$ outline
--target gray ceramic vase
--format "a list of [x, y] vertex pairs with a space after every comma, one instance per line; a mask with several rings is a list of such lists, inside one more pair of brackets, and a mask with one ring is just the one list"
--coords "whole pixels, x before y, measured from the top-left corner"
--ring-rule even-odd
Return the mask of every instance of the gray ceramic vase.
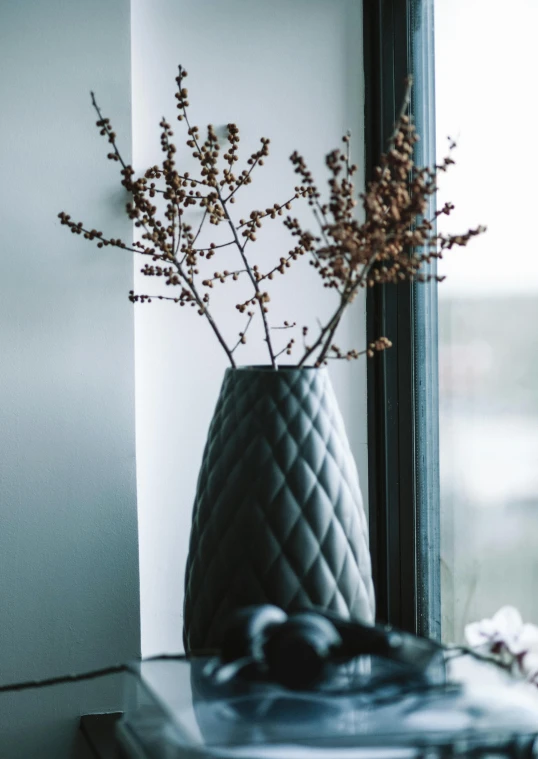
[[368, 529], [355, 465], [327, 369], [284, 367], [276, 370], [266, 367], [227, 369], [209, 431], [197, 485], [185, 582], [184, 625], [185, 650], [191, 652], [218, 646], [222, 624], [231, 611], [242, 606], [265, 603], [276, 604], [289, 612], [314, 606], [371, 623], [374, 618], [374, 598], [368, 542]]

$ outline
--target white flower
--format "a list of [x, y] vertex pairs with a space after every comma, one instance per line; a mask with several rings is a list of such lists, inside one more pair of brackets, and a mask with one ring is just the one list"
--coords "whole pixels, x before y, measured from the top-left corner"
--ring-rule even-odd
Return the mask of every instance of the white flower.
[[504, 606], [490, 619], [486, 619], [469, 624], [465, 628], [465, 635], [468, 645], [500, 660], [514, 671], [518, 671], [530, 681], [538, 686], [538, 626], [523, 622], [518, 610], [510, 606]]
[[526, 622], [523, 626], [516, 640], [514, 641], [510, 650], [515, 655], [525, 654], [526, 653], [538, 655], [538, 626]]
[[468, 645], [472, 648], [484, 648], [492, 653], [500, 653], [503, 647], [513, 653], [524, 627], [520, 613], [516, 608], [509, 606], [504, 606], [490, 619], [486, 619], [466, 625], [465, 630], [465, 635]]

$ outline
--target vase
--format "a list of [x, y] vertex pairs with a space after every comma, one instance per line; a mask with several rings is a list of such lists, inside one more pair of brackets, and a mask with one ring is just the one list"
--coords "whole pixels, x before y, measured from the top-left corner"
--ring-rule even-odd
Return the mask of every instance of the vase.
[[374, 621], [374, 597], [368, 541], [368, 528], [355, 464], [327, 369], [308, 367], [255, 367], [227, 368], [205, 445], [194, 504], [185, 580], [184, 621], [184, 642], [187, 653], [217, 648], [223, 623], [232, 611], [243, 606], [272, 603], [289, 613], [313, 607], [369, 623]]

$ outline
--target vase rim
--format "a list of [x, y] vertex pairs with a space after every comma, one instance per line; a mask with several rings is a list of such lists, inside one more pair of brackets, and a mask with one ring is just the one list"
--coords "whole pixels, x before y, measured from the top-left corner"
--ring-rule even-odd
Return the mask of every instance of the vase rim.
[[265, 365], [248, 365], [232, 367], [228, 367], [226, 371], [236, 372], [243, 371], [270, 372], [276, 373], [286, 371], [286, 372], [293, 371], [319, 371], [327, 368], [323, 366], [319, 367], [311, 366], [312, 365], [301, 366], [286, 364], [288, 365], [280, 365], [276, 368], [275, 368], [269, 364]]

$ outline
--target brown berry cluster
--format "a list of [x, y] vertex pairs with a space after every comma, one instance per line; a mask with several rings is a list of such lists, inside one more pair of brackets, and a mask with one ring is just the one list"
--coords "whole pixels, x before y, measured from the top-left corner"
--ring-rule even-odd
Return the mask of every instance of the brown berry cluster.
[[[412, 153], [419, 136], [406, 112], [409, 101], [410, 82], [402, 111], [389, 146], [364, 193], [359, 196], [363, 209], [363, 221], [359, 222], [353, 179], [357, 167], [350, 163], [350, 134], [343, 136], [345, 150], [335, 149], [325, 157], [329, 177], [329, 193], [325, 203], [304, 158], [295, 150], [290, 159], [301, 181], [287, 200], [261, 210], [253, 209], [246, 219], [233, 220], [231, 209], [239, 189], [252, 183], [252, 173], [268, 157], [270, 140], [262, 136], [259, 148], [248, 157], [242, 170], [238, 170], [240, 130], [233, 122], [227, 125], [227, 147], [223, 155], [216, 131], [210, 123], [203, 139], [199, 127], [190, 123], [186, 71], [180, 66], [177, 78], [177, 120], [186, 124], [186, 145], [200, 167], [195, 176], [179, 170], [173, 130], [166, 119], [160, 120], [162, 163], [151, 166], [137, 178], [133, 167], [125, 163], [117, 146], [116, 135], [108, 118], [104, 118], [92, 92], [92, 104], [98, 116], [97, 127], [112, 147], [107, 158], [121, 165], [121, 183], [131, 196], [125, 210], [141, 236], [132, 246], [73, 220], [63, 211], [59, 215], [62, 224], [101, 247], [114, 246], [152, 259], [140, 270], [146, 277], [158, 277], [179, 295], [128, 294], [132, 303], [150, 303], [153, 298], [191, 306], [206, 319], [233, 366], [235, 350], [246, 343], [246, 333], [257, 314], [262, 322], [270, 363], [276, 369], [279, 355], [291, 355], [297, 344], [293, 337], [278, 350], [271, 334], [272, 330], [297, 329], [296, 323], [284, 322], [284, 327], [270, 325], [270, 295], [263, 283], [285, 273], [296, 260], [306, 255], [320, 275], [324, 287], [336, 291], [336, 309], [326, 324], [319, 327], [318, 335], [307, 344], [308, 326], [302, 326], [303, 352], [296, 364], [320, 366], [330, 359], [349, 360], [383, 351], [392, 344], [383, 336], [363, 350], [342, 351], [333, 340], [343, 314], [361, 288], [407, 280], [442, 279], [429, 273], [429, 264], [454, 246], [462, 246], [485, 229], [481, 226], [456, 236], [437, 235], [434, 220], [441, 214], [450, 214], [454, 206], [449, 203], [428, 218], [431, 197], [436, 193], [436, 175], [454, 163], [451, 154], [435, 168], [416, 168]], [[318, 226], [317, 234], [303, 228], [297, 218], [287, 215], [283, 222], [296, 240], [295, 246], [265, 270], [252, 263], [246, 249], [256, 242], [264, 221], [284, 216], [300, 198], [306, 198]], [[251, 295], [234, 307], [248, 319], [235, 343], [223, 334], [211, 310], [211, 291], [216, 283], [234, 282], [245, 276], [250, 281]], [[207, 263], [229, 245], [237, 250], [239, 266], [231, 270], [218, 268], [212, 274], [207, 272]], [[198, 241], [206, 223], [216, 226], [224, 223], [229, 233], [229, 241], [201, 246]], [[190, 208], [202, 209], [202, 220], [195, 229], [186, 219]]]
[[[450, 214], [454, 207], [450, 202], [428, 218], [431, 197], [437, 192], [437, 173], [446, 171], [454, 161], [450, 155], [434, 167], [416, 167], [413, 160], [414, 146], [419, 138], [409, 116], [402, 110], [387, 152], [382, 157], [365, 192], [359, 195], [363, 209], [363, 222], [357, 218], [355, 192], [352, 178], [358, 167], [350, 163], [349, 150], [350, 134], [344, 135], [345, 150], [334, 150], [325, 158], [329, 176], [329, 199], [324, 203], [303, 158], [295, 152], [291, 158], [304, 184], [311, 189], [310, 200], [319, 228], [319, 235], [315, 236], [303, 230], [297, 219], [287, 217], [285, 224], [313, 254], [312, 264], [320, 274], [324, 286], [337, 291], [340, 303], [334, 315], [320, 332], [318, 338], [303, 357], [303, 361], [317, 353], [316, 363], [322, 363], [328, 357], [348, 358], [350, 354], [334, 351], [333, 337], [345, 309], [354, 299], [361, 288], [405, 281], [442, 281], [442, 277], [429, 273], [429, 266], [434, 259], [441, 258], [445, 249], [466, 245], [471, 238], [484, 232], [486, 227], [479, 226], [462, 234], [445, 236], [436, 232], [435, 219], [442, 214]], [[368, 356], [389, 346], [379, 339], [365, 350]], [[409, 80], [405, 104], [409, 102], [411, 82]], [[450, 153], [456, 145], [451, 142]]]

